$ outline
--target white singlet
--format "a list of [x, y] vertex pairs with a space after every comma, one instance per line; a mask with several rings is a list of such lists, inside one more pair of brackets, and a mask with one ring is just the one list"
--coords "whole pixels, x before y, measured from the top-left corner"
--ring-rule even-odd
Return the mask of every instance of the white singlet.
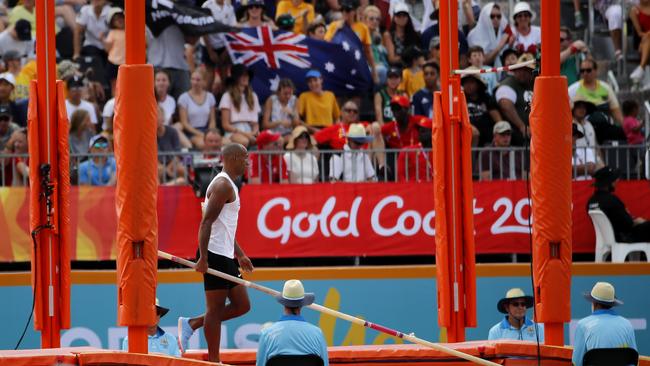
[[[220, 178], [225, 178], [231, 185], [235, 194], [235, 200], [232, 202], [226, 202], [223, 207], [217, 219], [212, 224], [208, 247], [210, 252], [230, 258], [234, 258], [234, 243], [240, 206], [240, 202], [237, 187], [228, 174], [222, 171], [214, 177], [208, 187], [207, 191], [209, 191], [211, 186]], [[203, 204], [203, 211], [204, 213], [208, 203], [207, 194]]]

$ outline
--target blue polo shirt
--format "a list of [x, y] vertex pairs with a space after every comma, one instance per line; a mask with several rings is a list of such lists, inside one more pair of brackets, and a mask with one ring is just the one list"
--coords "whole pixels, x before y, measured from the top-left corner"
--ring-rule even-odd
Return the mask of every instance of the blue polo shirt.
[[618, 315], [611, 309], [601, 309], [594, 311], [591, 315], [580, 320], [575, 330], [573, 356], [572, 357], [573, 364], [577, 366], [582, 366], [582, 361], [585, 353], [589, 350], [597, 348], [632, 348], [637, 350], [634, 331], [630, 322], [623, 317]]
[[80, 163], [78, 172], [79, 182], [80, 185], [84, 185], [103, 186], [108, 184], [111, 178], [116, 173], [116, 162], [113, 157], [109, 157], [103, 166], [96, 165], [92, 158]]
[[267, 328], [263, 329], [260, 335], [256, 365], [259, 366], [264, 366], [269, 359], [276, 355], [306, 355], [311, 354], [318, 355], [323, 361], [325, 366], [329, 366], [327, 346], [321, 329], [305, 321], [303, 317], [299, 315], [283, 315], [280, 320]]
[[[153, 353], [162, 354], [172, 356], [180, 357], [181, 355], [176, 336], [166, 333], [159, 327], [156, 333], [154, 336], [148, 335], [148, 352]], [[128, 351], [128, 336], [123, 339], [122, 350]]]
[[503, 320], [492, 327], [489, 332], [488, 340], [497, 340], [504, 339], [529, 341], [536, 342], [537, 340], [535, 329], [537, 327], [539, 334], [539, 339], [540, 343], [544, 341], [544, 328], [543, 324], [536, 324], [526, 317], [525, 316], [523, 326], [519, 329], [514, 328], [508, 321], [508, 315], [506, 315]]

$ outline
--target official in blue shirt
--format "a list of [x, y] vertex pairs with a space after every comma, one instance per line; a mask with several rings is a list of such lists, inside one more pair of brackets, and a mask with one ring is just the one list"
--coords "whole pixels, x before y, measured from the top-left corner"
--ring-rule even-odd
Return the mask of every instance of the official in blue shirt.
[[573, 356], [572, 357], [573, 364], [577, 366], [582, 366], [583, 357], [586, 352], [592, 349], [603, 348], [632, 348], [637, 350], [634, 331], [630, 322], [623, 317], [616, 314], [611, 308], [624, 303], [615, 297], [615, 289], [610, 283], [604, 282], [597, 282], [592, 289], [590, 293], [583, 293], [584, 297], [592, 303], [592, 315], [580, 320], [575, 330]]
[[[155, 325], [148, 327], [147, 331], [148, 333], [148, 352], [153, 354], [154, 353], [172, 356], [180, 357], [181, 354], [179, 349], [177, 337], [167, 333], [158, 326], [160, 319], [170, 310], [159, 305], [159, 300], [156, 298], [157, 321]], [[123, 339], [122, 350], [128, 351], [128, 336]]]
[[537, 342], [539, 334], [539, 343], [543, 342], [544, 338], [544, 331], [543, 324], [537, 324], [525, 317], [527, 309], [532, 307], [534, 303], [533, 297], [527, 295], [519, 288], [513, 288], [508, 290], [505, 297], [499, 300], [497, 304], [497, 308], [499, 312], [506, 314], [503, 320], [492, 327], [489, 332], [488, 339], [493, 340], [505, 339]]
[[276, 300], [284, 306], [284, 314], [278, 322], [262, 330], [259, 341], [256, 366], [265, 366], [269, 359], [277, 355], [318, 355], [323, 361], [324, 366], [329, 366], [327, 346], [322, 331], [316, 326], [309, 323], [300, 315], [301, 307], [312, 304], [315, 297], [313, 293], [305, 293], [302, 283], [298, 280], [289, 280], [285, 282], [282, 294], [277, 296]]
[[[103, 186], [115, 184], [116, 163], [114, 158], [100, 155], [90, 158], [79, 165], [78, 175], [79, 181], [79, 185], [84, 185]], [[106, 154], [109, 152], [108, 139], [102, 135], [97, 135], [92, 137], [89, 143], [89, 152], [92, 154]]]

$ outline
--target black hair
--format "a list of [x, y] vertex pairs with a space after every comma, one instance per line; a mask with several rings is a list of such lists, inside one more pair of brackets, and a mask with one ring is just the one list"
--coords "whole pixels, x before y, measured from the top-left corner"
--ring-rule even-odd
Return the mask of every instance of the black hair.
[[440, 69], [439, 65], [435, 62], [434, 61], [430, 61], [430, 62], [425, 63], [422, 68], [423, 69], [428, 67], [432, 67], [436, 70], [438, 74], [440, 73]]
[[622, 107], [623, 115], [626, 116], [630, 116], [637, 117], [635, 116], [638, 112], [639, 104], [634, 100], [626, 100], [622, 103]]

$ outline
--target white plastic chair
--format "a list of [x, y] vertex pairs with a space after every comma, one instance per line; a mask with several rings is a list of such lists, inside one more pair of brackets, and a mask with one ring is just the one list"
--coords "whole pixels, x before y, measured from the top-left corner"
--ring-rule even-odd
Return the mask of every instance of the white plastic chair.
[[629, 253], [638, 252], [644, 252], [646, 257], [646, 261], [650, 262], [650, 243], [620, 243], [616, 242], [613, 228], [607, 216], [601, 210], [589, 210], [588, 212], [594, 226], [596, 237], [596, 262], [603, 262], [607, 253], [611, 253], [612, 262], [617, 263], [624, 263]]

